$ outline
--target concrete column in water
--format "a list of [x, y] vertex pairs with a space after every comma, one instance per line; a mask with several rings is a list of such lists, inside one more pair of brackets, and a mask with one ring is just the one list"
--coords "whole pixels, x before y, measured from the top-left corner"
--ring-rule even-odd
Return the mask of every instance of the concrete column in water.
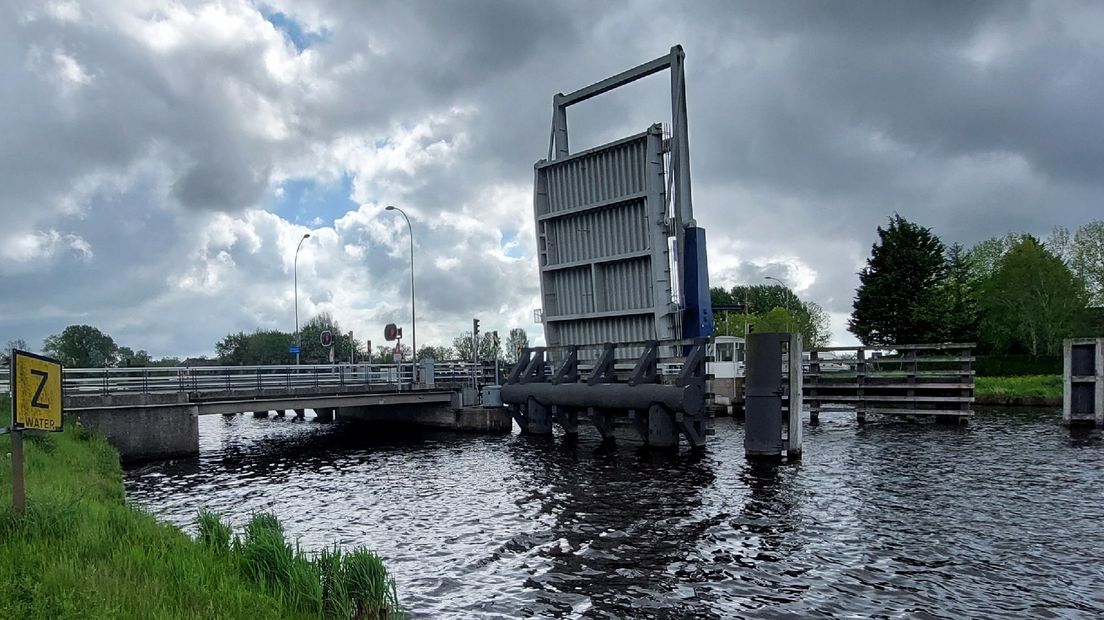
[[648, 411], [648, 432], [646, 440], [649, 447], [666, 448], [677, 448], [679, 444], [679, 437], [680, 433], [673, 414], [661, 406], [652, 404]]
[[[786, 333], [752, 333], [747, 336], [746, 349], [745, 453], [748, 458], [780, 458], [784, 452], [791, 458], [800, 458], [802, 437], [801, 430], [802, 387], [801, 382], [801, 341], [799, 335]], [[783, 350], [788, 354], [788, 384], [783, 383]], [[789, 414], [784, 417], [782, 409], [783, 395], [789, 392]], [[787, 427], [787, 437], [783, 438], [783, 426]]]
[[1099, 427], [1104, 426], [1104, 338], [1066, 339], [1063, 344], [1064, 371], [1063, 384], [1063, 421], [1065, 425], [1089, 424]]

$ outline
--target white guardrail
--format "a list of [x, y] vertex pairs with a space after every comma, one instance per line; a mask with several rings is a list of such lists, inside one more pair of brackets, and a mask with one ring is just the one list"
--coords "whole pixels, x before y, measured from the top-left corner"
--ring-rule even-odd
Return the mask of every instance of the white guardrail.
[[[63, 372], [63, 390], [68, 394], [165, 393], [174, 392], [227, 392], [265, 389], [383, 387], [410, 383], [412, 366], [408, 364], [339, 364], [335, 365], [291, 365], [95, 368], [65, 368]], [[469, 362], [438, 362], [433, 365], [433, 383], [469, 384], [477, 373], [481, 382], [486, 382], [486, 367], [480, 368]], [[10, 392], [9, 369], [4, 367], [0, 372], [0, 390]], [[419, 368], [418, 382], [424, 382], [426, 378], [423, 370]]]

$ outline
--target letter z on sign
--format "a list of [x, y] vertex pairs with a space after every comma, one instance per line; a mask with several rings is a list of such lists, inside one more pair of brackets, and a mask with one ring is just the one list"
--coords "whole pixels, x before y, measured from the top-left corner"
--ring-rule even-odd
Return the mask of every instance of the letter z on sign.
[[62, 431], [62, 368], [59, 361], [35, 355], [21, 351], [13, 351], [12, 364], [14, 382], [13, 389], [13, 429], [56, 431]]

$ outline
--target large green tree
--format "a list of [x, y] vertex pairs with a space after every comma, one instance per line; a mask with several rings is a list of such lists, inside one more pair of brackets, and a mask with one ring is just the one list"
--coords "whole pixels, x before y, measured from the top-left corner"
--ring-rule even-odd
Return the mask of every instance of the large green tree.
[[[472, 334], [469, 332], [463, 332], [454, 338], [452, 348], [456, 353], [458, 360], [468, 361], [472, 359]], [[501, 353], [501, 342], [498, 349], [495, 348], [493, 341], [493, 335], [488, 332], [482, 332], [479, 337], [479, 360], [492, 361]]]
[[437, 361], [445, 361], [453, 359], [455, 355], [449, 347], [426, 345], [419, 349], [417, 356], [418, 361], [430, 360]]
[[1074, 275], [1064, 261], [1048, 250], [1033, 237], [1025, 236], [1000, 258], [993, 273], [982, 285], [978, 302], [981, 315], [981, 334], [988, 348], [996, 351], [1037, 355], [1056, 354], [1060, 351], [1062, 339], [1073, 335], [1083, 320], [1087, 296], [1083, 282]]
[[69, 325], [61, 333], [48, 336], [43, 342], [43, 352], [58, 359], [65, 366], [75, 368], [97, 368], [111, 366], [116, 363], [118, 347], [112, 338], [95, 327], [87, 325]]
[[978, 338], [978, 323], [977, 290], [980, 284], [973, 275], [966, 251], [961, 244], [956, 243], [948, 248], [946, 256], [946, 275], [937, 292], [945, 311], [943, 319], [944, 328], [942, 339], [951, 342], [975, 342]]
[[517, 361], [520, 350], [529, 346], [529, 342], [527, 334], [523, 328], [518, 327], [511, 329], [504, 345], [504, 355], [507, 362], [513, 363]]
[[973, 246], [965, 253], [964, 258], [970, 273], [970, 278], [978, 285], [986, 280], [995, 271], [1000, 260], [1009, 250], [1017, 245], [1025, 238], [1026, 234], [1010, 232], [1002, 236], [994, 236]]
[[275, 330], [258, 330], [249, 334], [242, 332], [229, 334], [216, 344], [216, 353], [221, 364], [232, 365], [263, 365], [286, 364], [293, 358], [288, 352], [289, 345], [294, 341], [291, 334]]
[[29, 351], [29, 346], [24, 339], [18, 339], [9, 340], [6, 344], [4, 350], [5, 355], [10, 356], [14, 350]]
[[939, 290], [945, 278], [944, 244], [931, 230], [911, 222], [895, 214], [886, 228], [877, 227], [878, 240], [872, 247], [871, 256], [859, 274], [860, 284], [856, 292], [849, 328], [865, 345], [896, 344], [913, 344], [939, 341], [943, 339], [945, 308]]
[[[802, 334], [805, 346], [821, 346], [827, 344], [830, 337], [830, 328], [827, 315], [819, 305], [811, 301], [802, 301], [790, 288], [779, 285], [737, 285], [728, 290], [721, 288], [711, 288], [711, 300], [714, 305], [745, 305], [746, 313], [718, 312], [715, 318], [716, 325], [715, 333], [725, 335], [744, 335], [744, 325], [761, 323], [762, 318], [776, 309], [782, 309], [789, 318], [779, 329], [793, 329]], [[763, 327], [755, 327], [761, 331]]]
[[1104, 306], [1104, 221], [1097, 220], [1080, 227], [1074, 237], [1074, 249], [1071, 266], [1075, 273], [1083, 280], [1090, 296], [1090, 303], [1094, 306], [1099, 307]]
[[349, 359], [349, 354], [352, 347], [357, 347], [357, 356], [361, 353], [359, 344], [352, 339], [349, 333], [343, 333], [339, 324], [329, 313], [322, 313], [310, 319], [300, 330], [301, 346], [300, 358], [303, 363], [320, 364], [329, 362], [329, 351], [321, 343], [321, 335], [323, 331], [329, 330], [333, 337], [334, 361], [338, 362]]
[[147, 351], [143, 350], [134, 351], [129, 347], [119, 347], [117, 354], [117, 363], [119, 367], [145, 367], [150, 366], [153, 361]]

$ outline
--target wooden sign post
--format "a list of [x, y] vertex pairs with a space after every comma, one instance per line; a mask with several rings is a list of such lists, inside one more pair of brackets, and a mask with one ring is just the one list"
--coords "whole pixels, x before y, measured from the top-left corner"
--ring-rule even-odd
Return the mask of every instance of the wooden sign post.
[[22, 516], [25, 510], [24, 455], [22, 437], [24, 430], [35, 430], [59, 433], [62, 429], [62, 367], [59, 361], [15, 349], [11, 357], [11, 391], [12, 425], [13, 507], [16, 516]]

